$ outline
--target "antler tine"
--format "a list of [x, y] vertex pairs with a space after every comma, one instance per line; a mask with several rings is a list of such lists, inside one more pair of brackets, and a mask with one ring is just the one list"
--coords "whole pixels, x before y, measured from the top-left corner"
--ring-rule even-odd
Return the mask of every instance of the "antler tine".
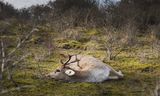
[[68, 64], [68, 63], [71, 59], [72, 55], [68, 55], [69, 59], [64, 63], [65, 65]]
[[66, 64], [61, 60], [60, 60], [61, 64]]
[[72, 59], [70, 58], [74, 55], [69, 55], [67, 56], [63, 54], [59, 54], [64, 57], [69, 57], [69, 58], [65, 63], [61, 58], [60, 63], [64, 65], [68, 64], [68, 62]]
[[78, 55], [75, 55], [76, 59], [76, 61], [80, 61], [79, 60], [77, 56]]
[[65, 65], [68, 64], [68, 63], [71, 59], [72, 55], [68, 55], [69, 59], [64, 63], [63, 60], [60, 60], [61, 64]]
[[82, 69], [83, 68], [79, 65], [79, 61], [81, 61], [77, 58], [77, 54], [76, 56], [77, 66]]

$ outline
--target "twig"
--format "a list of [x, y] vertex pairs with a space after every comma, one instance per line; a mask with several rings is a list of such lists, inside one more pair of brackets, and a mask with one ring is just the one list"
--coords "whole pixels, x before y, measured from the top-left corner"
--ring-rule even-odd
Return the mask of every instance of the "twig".
[[36, 70], [38, 70], [40, 74], [39, 75], [40, 78], [42, 78], [43, 74], [40, 67], [39, 63], [37, 63], [37, 64], [38, 69]]
[[[29, 56], [31, 55], [29, 54], [23, 56], [17, 61], [15, 61], [11, 59], [7, 59], [6, 61], [8, 64], [9, 61], [13, 61], [12, 65], [10, 66], [14, 66], [19, 63], [23, 60]], [[6, 65], [7, 65], [7, 64], [6, 63]], [[5, 69], [4, 70], [5, 72]]]
[[31, 54], [28, 54], [23, 56], [17, 61], [16, 61], [12, 64], [13, 66], [19, 63], [30, 55]]
[[3, 75], [5, 63], [5, 54], [4, 43], [2, 39], [1, 41], [1, 48], [2, 46], [1, 50], [2, 56], [2, 61], [1, 68], [0, 81], [3, 77]]
[[34, 29], [36, 28], [32, 29], [30, 33], [28, 35], [27, 34], [25, 38], [24, 36], [24, 39], [17, 44], [16, 48], [11, 51], [7, 56], [7, 58], [11, 58], [9, 57], [18, 50], [21, 46], [21, 45], [25, 43], [26, 40], [27, 42], [27, 39], [31, 36], [33, 32], [37, 31], [39, 29]]
[[113, 56], [113, 58], [116, 58], [121, 52], [125, 50], [125, 48], [122, 48], [118, 53]]
[[154, 91], [154, 95], [157, 96], [159, 96], [160, 94], [159, 92], [160, 88], [160, 81], [157, 81], [156, 87]]
[[14, 80], [12, 74], [14, 73], [10, 72], [13, 70], [9, 69], [9, 67], [7, 67], [8, 75], [8, 79], [12, 81], [13, 84], [17, 87], [18, 87], [18, 85], [16, 81]]

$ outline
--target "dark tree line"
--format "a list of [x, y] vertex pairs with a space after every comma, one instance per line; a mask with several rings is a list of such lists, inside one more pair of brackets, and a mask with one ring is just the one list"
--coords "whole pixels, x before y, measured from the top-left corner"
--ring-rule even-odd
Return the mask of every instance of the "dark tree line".
[[2, 3], [4, 2], [0, 1], [0, 20], [2, 20], [6, 18], [10, 18], [18, 16], [18, 11], [16, 9], [15, 10], [13, 6], [7, 3]]
[[159, 4], [160, 6], [160, 1], [158, 0], [121, 0], [116, 8], [114, 8], [113, 15], [114, 16], [119, 16], [119, 18], [118, 17], [114, 17], [118, 19], [119, 19], [119, 22], [118, 21], [117, 19], [118, 24], [120, 22], [120, 25], [122, 25], [126, 22], [130, 20], [131, 21], [137, 22], [136, 23], [140, 26], [138, 27], [145, 28], [151, 25], [158, 25], [160, 22], [160, 8]]
[[158, 0], [121, 0], [120, 2], [114, 3], [110, 0], [106, 0], [103, 4], [99, 5], [99, 2], [96, 0], [56, 0], [55, 2], [51, 1], [46, 5], [37, 5], [26, 9], [26, 8], [18, 10], [15, 9], [10, 5], [6, 3], [6, 4], [1, 1], [0, 4], [0, 13], [1, 11], [0, 18], [1, 20], [5, 18], [10, 18], [14, 17], [20, 20], [29, 21], [35, 21], [39, 23], [37, 24], [44, 24], [49, 22], [53, 26], [59, 25], [62, 29], [64, 28], [81, 26], [82, 27], [86, 26], [89, 27], [113, 26], [118, 28], [122, 26], [123, 26], [129, 22], [134, 22], [136, 26], [137, 25], [140, 30], [146, 30], [149, 26], [154, 25], [158, 25], [160, 21], [160, 7], [159, 9], [160, 1]]

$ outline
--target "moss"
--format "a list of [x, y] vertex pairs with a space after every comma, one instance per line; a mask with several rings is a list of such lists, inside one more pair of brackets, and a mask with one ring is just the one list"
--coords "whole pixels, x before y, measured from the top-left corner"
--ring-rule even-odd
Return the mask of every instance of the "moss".
[[97, 29], [93, 28], [94, 29], [89, 29], [83, 32], [87, 33], [85, 34], [89, 36], [94, 36], [100, 34], [100, 33]]
[[97, 41], [93, 40], [90, 41], [86, 43], [85, 42], [84, 49], [89, 50], [97, 50], [101, 49], [101, 47], [98, 43]]
[[59, 48], [70, 49], [82, 49], [83, 48], [83, 44], [75, 40], [69, 40], [64, 39], [60, 40], [57, 40], [56, 43]]
[[[101, 60], [105, 61], [106, 64], [108, 64], [117, 70], [121, 70], [124, 74], [124, 79], [118, 80], [112, 80], [106, 81], [102, 83], [66, 83], [45, 78], [41, 77], [42, 76], [54, 70], [58, 65], [59, 67], [59, 62], [60, 56], [57, 54], [55, 54], [46, 60], [42, 62], [38, 62], [33, 59], [33, 57], [27, 58], [28, 59], [28, 63], [27, 64], [19, 65], [15, 71], [14, 69], [14, 78], [16, 82], [20, 85], [32, 85], [36, 87], [27, 88], [24, 88], [20, 90], [13, 91], [5, 94], [0, 94], [0, 96], [55, 96], [151, 96], [152, 93], [155, 87], [157, 76], [159, 76], [160, 74], [160, 58], [157, 58], [152, 55], [149, 56], [152, 56], [148, 58], [147, 62], [143, 63], [140, 60], [138, 56], [139, 52], [145, 51], [146, 49], [149, 53], [148, 48], [151, 48], [147, 45], [143, 46], [135, 46], [131, 48], [125, 50], [120, 54], [113, 60], [112, 61], [108, 61], [104, 58], [106, 58], [106, 54], [104, 50], [97, 48], [96, 48], [92, 50], [81, 50], [81, 48], [85, 45], [93, 47], [100, 46], [101, 43], [97, 43], [96, 41], [91, 41], [83, 43], [75, 40], [61, 39], [55, 39], [56, 43], [59, 48], [64, 48], [65, 45], [69, 46], [69, 49], [67, 49], [61, 50], [61, 53], [72, 54], [76, 54], [80, 53], [81, 54], [90, 55], [100, 59]], [[5, 88], [15, 88], [14, 84], [7, 80], [5, 80], [2, 82]], [[37, 52], [41, 51], [39, 47]]]
[[[14, 77], [17, 82], [22, 85], [33, 85], [36, 87], [30, 88], [25, 88], [19, 91], [15, 91], [2, 95], [9, 96], [35, 96], [39, 95], [46, 96], [92, 96], [119, 96], [150, 96], [151, 92], [147, 90], [153, 90], [155, 85], [154, 83], [155, 81], [154, 74], [146, 72], [142, 72], [141, 70], [145, 69], [143, 68], [151, 67], [151, 64], [141, 64], [138, 60], [133, 58], [120, 57], [113, 61], [107, 63], [112, 66], [116, 69], [120, 69], [124, 72], [125, 76], [125, 78], [121, 80], [116, 81], [116, 80], [107, 81], [102, 83], [65, 83], [48, 79], [39, 79], [35, 73], [39, 70], [34, 70], [32, 69], [37, 68], [37, 63], [33, 63], [28, 65], [25, 69], [27, 70], [18, 70], [16, 71], [16, 75]], [[49, 72], [50, 71], [58, 66], [57, 61], [53, 62], [43, 62], [39, 63], [43, 71], [45, 70]], [[7, 83], [9, 84], [5, 86], [11, 86], [8, 88], [12, 88], [11, 83]], [[103, 52], [96, 52], [102, 55]], [[156, 66], [160, 68], [160, 66]], [[97, 58], [99, 58], [98, 55]], [[154, 69], [157, 70], [159, 69]], [[26, 74], [25, 76], [23, 75]]]

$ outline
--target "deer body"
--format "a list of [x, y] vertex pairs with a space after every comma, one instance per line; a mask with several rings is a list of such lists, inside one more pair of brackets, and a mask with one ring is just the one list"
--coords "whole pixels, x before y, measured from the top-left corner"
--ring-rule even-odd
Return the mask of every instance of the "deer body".
[[[115, 71], [113, 68], [99, 60], [98, 59], [91, 56], [75, 55], [69, 57], [71, 58], [64, 64], [63, 65], [56, 69], [56, 71], [52, 72], [47, 76], [49, 76], [55, 79], [60, 80], [71, 82], [102, 82], [109, 79], [118, 79], [123, 77], [123, 74], [120, 72]], [[111, 78], [110, 74], [111, 72], [115, 74], [114, 78], [113, 75]]]

